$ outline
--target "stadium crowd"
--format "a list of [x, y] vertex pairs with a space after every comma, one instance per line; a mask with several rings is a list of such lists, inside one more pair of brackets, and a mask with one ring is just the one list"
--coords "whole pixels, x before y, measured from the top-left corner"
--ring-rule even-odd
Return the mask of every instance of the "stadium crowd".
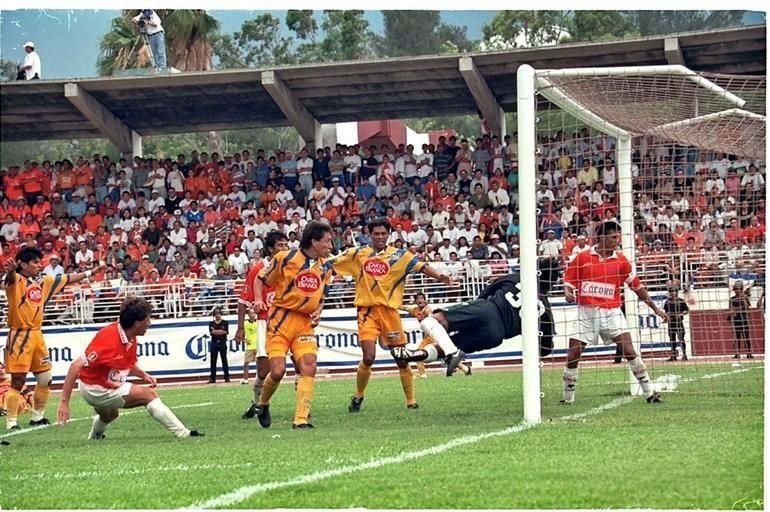
[[[519, 247], [517, 140], [515, 136], [484, 136], [472, 141], [441, 137], [436, 145], [424, 144], [418, 153], [411, 145], [371, 147], [337, 145], [314, 151], [242, 151], [227, 155], [194, 151], [171, 158], [136, 157], [115, 162], [103, 155], [28, 162], [0, 170], [0, 205], [2, 258], [12, 257], [22, 244], [37, 245], [45, 253], [44, 272], [52, 274], [87, 270], [104, 261], [108, 267], [90, 278], [100, 294], [121, 294], [132, 286], [157, 286], [159, 302], [169, 303], [169, 285], [197, 280], [220, 284], [206, 285], [209, 294], [227, 295], [261, 255], [263, 237], [274, 228], [286, 232], [291, 248], [298, 247], [298, 236], [307, 221], [317, 218], [333, 226], [335, 250], [370, 243], [366, 222], [384, 215], [392, 225], [391, 244], [415, 251], [422, 259], [462, 266], [463, 262], [500, 260], [500, 272], [517, 263]], [[673, 273], [684, 267], [696, 274], [744, 264], [742, 258], [753, 258], [749, 265], [761, 266], [751, 249], [763, 247], [765, 239], [765, 168], [763, 163], [642, 138], [634, 140], [633, 160], [635, 225], [640, 264], [659, 263]], [[589, 246], [597, 223], [618, 217], [618, 181], [614, 139], [582, 129], [571, 134], [560, 132], [540, 137], [538, 151], [539, 252], [556, 282], [565, 258]], [[193, 293], [191, 283], [179, 293]]]

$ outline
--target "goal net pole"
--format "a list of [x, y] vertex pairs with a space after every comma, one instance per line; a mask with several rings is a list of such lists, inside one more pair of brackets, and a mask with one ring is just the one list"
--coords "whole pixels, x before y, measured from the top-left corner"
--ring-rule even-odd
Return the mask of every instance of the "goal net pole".
[[517, 112], [519, 175], [520, 277], [522, 300], [521, 311], [523, 366], [522, 370], [523, 390], [523, 409], [525, 422], [536, 423], [541, 422], [541, 403], [538, 294], [538, 260], [537, 207], [536, 190], [537, 186], [536, 151], [536, 118], [535, 69], [528, 65], [521, 65], [517, 72]]

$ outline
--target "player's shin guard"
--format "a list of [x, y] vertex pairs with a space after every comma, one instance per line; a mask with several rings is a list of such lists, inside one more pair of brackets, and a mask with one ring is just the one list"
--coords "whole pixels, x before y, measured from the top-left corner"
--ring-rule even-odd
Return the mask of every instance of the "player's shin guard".
[[639, 383], [644, 393], [645, 397], [649, 397], [652, 393], [648, 374], [646, 366], [639, 355], [637, 357], [629, 362], [629, 368]]
[[372, 373], [372, 367], [365, 365], [363, 361], [361, 361], [358, 366], [357, 372], [356, 379], [357, 388], [355, 396], [359, 398], [363, 397]]
[[308, 423], [308, 420], [314, 392], [314, 377], [304, 376], [299, 376], [296, 394], [296, 401], [294, 421], [293, 420], [294, 425], [299, 425]]
[[163, 425], [178, 438], [190, 437], [190, 432], [168, 407], [158, 398], [154, 399], [146, 405], [147, 412], [157, 421]]
[[407, 366], [406, 368], [399, 368], [399, 374], [406, 400], [407, 405], [411, 405], [416, 402], [415, 398], [414, 377], [413, 373], [410, 367]]
[[262, 379], [257, 375], [254, 382], [253, 387], [254, 403], [258, 403], [260, 398], [261, 393], [266, 379]]
[[264, 381], [263, 387], [258, 400], [258, 405], [269, 405], [270, 400], [277, 389], [281, 381], [273, 381], [272, 374], [268, 374], [267, 378]]
[[19, 391], [12, 387], [8, 389], [6, 397], [6, 407], [7, 411], [6, 424], [8, 429], [9, 429], [17, 425], [18, 411], [21, 398]]
[[563, 391], [563, 401], [566, 403], [570, 403], [574, 402], [575, 389], [578, 377], [578, 368], [565, 368], [563, 375], [563, 382], [564, 386]]
[[441, 349], [444, 353], [445, 357], [455, 353], [458, 349], [451, 339], [447, 332], [437, 319], [429, 317], [421, 321], [420, 325], [424, 335], [431, 338]]

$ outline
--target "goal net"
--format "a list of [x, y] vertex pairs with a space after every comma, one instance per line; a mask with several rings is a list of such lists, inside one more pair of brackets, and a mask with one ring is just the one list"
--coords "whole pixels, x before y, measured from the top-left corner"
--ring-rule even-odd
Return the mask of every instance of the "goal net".
[[[764, 360], [765, 200], [766, 101], [764, 77], [697, 74], [681, 66], [542, 70], [521, 66], [518, 76], [518, 135], [522, 284], [526, 297], [535, 297], [539, 289], [550, 297], [557, 333], [552, 354], [538, 360], [536, 341], [539, 326], [535, 301], [526, 301], [523, 312], [525, 418], [537, 422], [564, 398], [593, 406], [611, 396], [658, 394], [681, 407], [698, 407], [706, 397], [735, 397], [727, 402], [733, 408], [762, 406]], [[630, 262], [653, 304], [622, 284], [627, 278], [607, 242], [597, 237], [611, 221], [622, 227], [616, 249]], [[627, 330], [633, 348], [646, 366], [646, 372], [622, 358], [615, 342]], [[580, 352], [570, 338], [586, 341], [576, 370], [574, 361]], [[611, 313], [613, 298], [622, 311], [620, 323]], [[575, 290], [576, 302], [565, 299], [565, 286]], [[612, 291], [615, 284], [624, 290], [619, 297]], [[669, 315], [667, 323], [654, 307]], [[610, 268], [615, 275], [601, 278]]]

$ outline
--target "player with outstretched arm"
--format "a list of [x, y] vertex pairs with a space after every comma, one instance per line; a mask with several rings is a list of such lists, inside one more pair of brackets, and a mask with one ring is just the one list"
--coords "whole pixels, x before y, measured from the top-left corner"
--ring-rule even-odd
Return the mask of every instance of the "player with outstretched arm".
[[[155, 389], [157, 382], [155, 378], [139, 367], [137, 353], [137, 337], [145, 334], [151, 323], [152, 305], [144, 299], [131, 296], [123, 301], [120, 309], [119, 320], [99, 330], [82, 355], [71, 364], [64, 382], [61, 399], [57, 414], [57, 422], [63, 426], [70, 418], [70, 399], [76, 381], [80, 378], [80, 392], [84, 399], [96, 412], [88, 438], [94, 440], [102, 440], [107, 426], [118, 417], [120, 409], [127, 409], [144, 406], [149, 414], [178, 438], [201, 437], [203, 433], [188, 429], [160, 399]], [[136, 376], [148, 383], [149, 387], [137, 385], [127, 381], [128, 376]]]

